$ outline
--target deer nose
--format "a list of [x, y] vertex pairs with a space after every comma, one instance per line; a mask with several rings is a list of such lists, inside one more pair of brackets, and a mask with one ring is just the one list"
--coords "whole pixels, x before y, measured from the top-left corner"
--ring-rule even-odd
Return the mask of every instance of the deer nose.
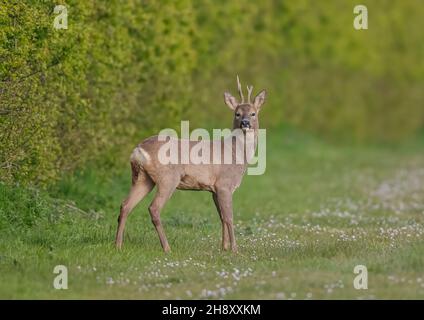
[[241, 126], [244, 127], [249, 127], [250, 125], [250, 121], [247, 119], [242, 119], [241, 122]]

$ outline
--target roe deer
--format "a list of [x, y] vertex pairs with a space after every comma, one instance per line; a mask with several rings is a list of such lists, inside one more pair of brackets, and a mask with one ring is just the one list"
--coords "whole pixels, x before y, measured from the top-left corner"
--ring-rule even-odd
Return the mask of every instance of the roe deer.
[[[153, 136], [141, 142], [134, 150], [131, 156], [132, 180], [132, 185], [129, 195], [123, 202], [121, 206], [116, 237], [116, 247], [121, 249], [126, 219], [135, 206], [157, 185], [157, 191], [149, 208], [151, 219], [159, 236], [160, 242], [164, 251], [169, 252], [170, 248], [160, 218], [160, 213], [165, 204], [176, 189], [185, 190], [201, 190], [211, 192], [217, 210], [219, 214], [222, 226], [222, 249], [227, 250], [231, 247], [232, 252], [236, 252], [237, 248], [234, 234], [232, 200], [233, 193], [239, 186], [248, 165], [246, 157], [240, 163], [234, 160], [237, 144], [246, 144], [247, 132], [254, 139], [252, 144], [253, 154], [256, 149], [259, 126], [258, 121], [258, 113], [266, 98], [266, 91], [262, 90], [251, 103], [250, 98], [253, 88], [248, 86], [248, 101], [245, 102], [239, 79], [237, 75], [238, 92], [241, 98], [241, 102], [227, 92], [223, 93], [225, 104], [234, 111], [233, 132], [238, 131], [242, 133], [237, 136], [232, 135], [222, 140], [230, 141], [230, 152], [233, 156], [230, 163], [195, 164], [191, 163], [164, 164], [158, 159], [159, 150], [165, 142], [157, 136]], [[225, 152], [225, 141], [223, 146], [220, 140], [203, 140], [199, 141], [187, 141], [190, 149], [198, 143], [206, 143], [208, 148]], [[173, 138], [172, 142], [181, 147], [183, 140]]]

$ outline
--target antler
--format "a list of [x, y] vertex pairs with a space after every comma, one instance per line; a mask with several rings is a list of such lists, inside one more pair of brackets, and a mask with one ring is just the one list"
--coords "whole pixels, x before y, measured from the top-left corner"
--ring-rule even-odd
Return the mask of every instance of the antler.
[[[243, 104], [244, 102], [244, 98], [242, 90], [241, 85], [238, 74], [237, 77], [237, 81], [238, 91], [241, 98], [241, 100], [240, 104]], [[251, 100], [251, 95], [253, 90], [253, 86], [247, 86], [248, 96], [248, 101], [249, 105], [251, 103], [250, 98]]]
[[237, 81], [238, 91], [241, 98], [241, 104], [244, 103], [244, 97], [242, 91], [241, 85], [239, 80], [239, 76], [237, 74]]
[[247, 86], [248, 96], [248, 102], [250, 105], [251, 101], [251, 96], [253, 88], [253, 86]]

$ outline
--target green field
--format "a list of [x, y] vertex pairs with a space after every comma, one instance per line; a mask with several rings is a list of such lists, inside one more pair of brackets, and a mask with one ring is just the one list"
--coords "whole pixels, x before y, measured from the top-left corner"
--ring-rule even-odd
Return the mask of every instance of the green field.
[[[267, 171], [263, 176], [247, 176], [234, 196], [234, 217], [239, 254], [220, 251], [220, 222], [209, 193], [177, 191], [162, 212], [162, 219], [172, 250], [170, 254], [163, 254], [147, 210], [152, 194], [139, 205], [128, 219], [123, 251], [116, 251], [113, 245], [119, 206], [130, 186], [130, 170], [128, 165], [119, 173], [100, 173], [93, 169], [66, 179], [44, 191], [0, 184], [0, 299], [28, 298], [79, 299], [93, 298], [140, 299], [197, 299], [201, 298], [246, 299], [349, 299], [424, 298], [424, 146], [422, 141], [401, 145], [376, 145], [358, 146], [334, 144], [288, 129], [268, 130]], [[69, 272], [69, 290], [54, 290], [53, 285], [53, 267], [60, 264], [67, 265]], [[368, 267], [368, 290], [353, 289], [354, 267], [360, 264]]]

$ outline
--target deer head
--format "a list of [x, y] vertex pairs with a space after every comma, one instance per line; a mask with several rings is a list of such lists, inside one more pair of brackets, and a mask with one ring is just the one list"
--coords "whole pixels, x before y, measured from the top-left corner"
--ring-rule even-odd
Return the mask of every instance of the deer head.
[[234, 111], [233, 129], [241, 129], [245, 132], [251, 130], [257, 130], [259, 127], [258, 116], [261, 106], [264, 104], [266, 96], [266, 91], [264, 90], [260, 91], [251, 103], [251, 95], [253, 90], [253, 86], [247, 86], [247, 90], [248, 94], [247, 102], [244, 101], [244, 97], [239, 79], [237, 75], [237, 81], [238, 91], [240, 96], [241, 102], [238, 102], [236, 98], [226, 91], [224, 94], [224, 100], [227, 106]]

